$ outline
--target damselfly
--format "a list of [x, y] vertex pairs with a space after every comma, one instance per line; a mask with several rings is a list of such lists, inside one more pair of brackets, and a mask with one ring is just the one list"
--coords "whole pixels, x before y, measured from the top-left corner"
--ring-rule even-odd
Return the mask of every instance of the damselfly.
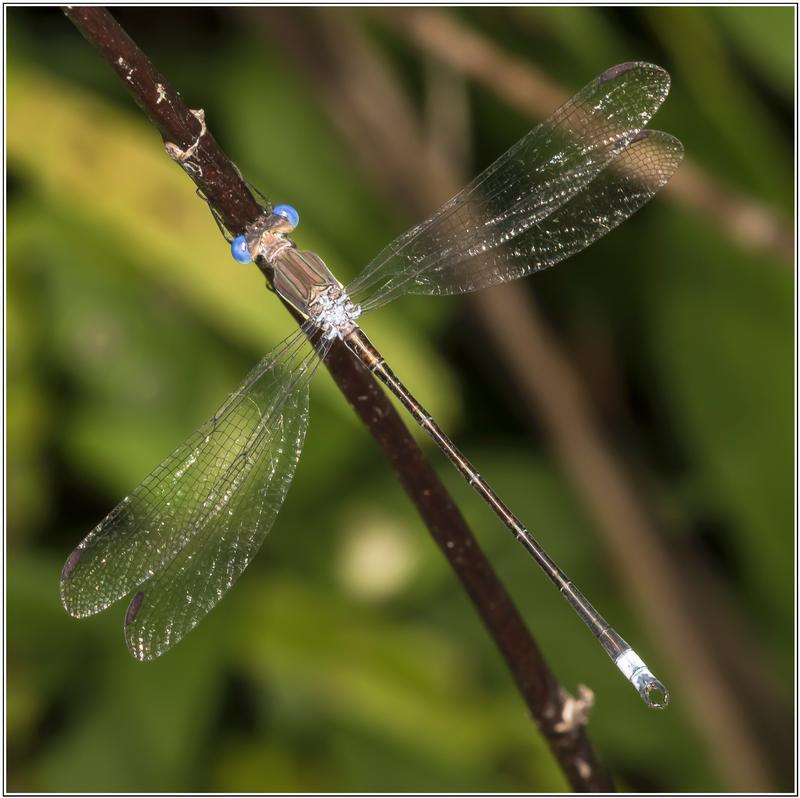
[[459, 294], [506, 282], [546, 268], [585, 248], [638, 210], [670, 179], [682, 157], [682, 145], [673, 136], [644, 128], [669, 93], [669, 76], [662, 68], [644, 63], [625, 63], [607, 70], [528, 134], [432, 216], [391, 243], [347, 287], [340, 284], [317, 254], [298, 250], [289, 235], [300, 219], [291, 206], [265, 207], [263, 215], [240, 236], [230, 236], [233, 256], [241, 262], [255, 261], [272, 279], [274, 290], [304, 318], [302, 326], [262, 360], [210, 420], [159, 465], [70, 554], [61, 574], [61, 595], [66, 610], [75, 617], [88, 617], [133, 592], [125, 617], [125, 638], [131, 654], [142, 661], [158, 657], [181, 639], [219, 602], [254, 556], [275, 519], [292, 480], [308, 424], [308, 382], [337, 338], [392, 392], [543, 569], [650, 707], [665, 706], [669, 694], [640, 658], [589, 603], [396, 376], [357, 323], [360, 316], [406, 294]]

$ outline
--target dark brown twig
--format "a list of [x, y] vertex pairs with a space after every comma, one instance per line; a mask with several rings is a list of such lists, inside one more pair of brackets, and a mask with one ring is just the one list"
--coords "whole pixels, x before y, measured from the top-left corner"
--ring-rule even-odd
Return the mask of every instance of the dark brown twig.
[[[610, 791], [614, 787], [603, 767], [598, 762], [582, 724], [565, 723], [569, 700], [557, 683], [507, 593], [475, 541], [462, 516], [382, 390], [341, 344], [335, 345], [325, 363], [340, 389], [386, 454], [400, 480], [437, 543], [469, 594], [487, 629], [506, 660], [524, 700], [574, 791]], [[191, 111], [138, 47], [103, 7], [68, 7], [64, 13], [113, 66], [136, 101], [161, 134], [169, 153], [195, 182], [225, 225], [232, 230], [244, 230], [261, 212], [240, 175], [209, 132], [201, 113]]]

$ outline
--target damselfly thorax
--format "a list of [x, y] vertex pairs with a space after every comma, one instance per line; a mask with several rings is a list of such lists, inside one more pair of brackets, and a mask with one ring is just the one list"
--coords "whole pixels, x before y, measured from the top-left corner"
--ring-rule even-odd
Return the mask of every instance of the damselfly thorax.
[[263, 261], [271, 270], [272, 286], [276, 292], [304, 317], [314, 322], [326, 339], [345, 338], [357, 328], [356, 320], [361, 314], [361, 308], [350, 300], [343, 286], [333, 274], [322, 259], [315, 253], [298, 249], [287, 235], [293, 228], [291, 213], [274, 212], [261, 216], [248, 230], [244, 237], [248, 253], [254, 261]]

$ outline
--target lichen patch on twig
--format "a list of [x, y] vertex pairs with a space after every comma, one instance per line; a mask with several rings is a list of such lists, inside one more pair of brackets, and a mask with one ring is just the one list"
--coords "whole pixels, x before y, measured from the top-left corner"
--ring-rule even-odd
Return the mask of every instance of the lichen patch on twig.
[[584, 685], [578, 685], [578, 698], [574, 697], [563, 691], [564, 697], [561, 713], [561, 718], [553, 727], [557, 733], [567, 733], [587, 724], [591, 710], [594, 704], [594, 692]]
[[118, 65], [126, 72], [126, 80], [133, 83], [133, 75], [135, 70], [121, 55], [117, 60]]
[[[203, 109], [190, 109], [190, 111], [201, 124], [201, 128], [194, 142], [185, 151], [173, 142], [166, 142], [164, 146], [166, 151], [170, 158], [183, 165], [197, 151], [202, 137], [206, 134], [207, 130], [204, 111]], [[162, 92], [164, 87], [160, 85]], [[158, 96], [161, 97], [160, 91]]]

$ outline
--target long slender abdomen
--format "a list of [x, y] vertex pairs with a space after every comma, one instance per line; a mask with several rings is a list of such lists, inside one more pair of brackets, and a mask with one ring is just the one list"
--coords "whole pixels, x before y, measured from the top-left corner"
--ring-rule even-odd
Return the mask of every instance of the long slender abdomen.
[[668, 701], [668, 691], [654, 676], [636, 653], [591, 604], [550, 557], [522, 523], [481, 476], [472, 464], [441, 429], [432, 417], [397, 377], [374, 346], [360, 328], [356, 327], [343, 340], [350, 350], [400, 401], [421, 427], [426, 431], [474, 490], [489, 506], [537, 562], [598, 640], [606, 652], [625, 676], [636, 688], [647, 705], [652, 708], [662, 708]]

